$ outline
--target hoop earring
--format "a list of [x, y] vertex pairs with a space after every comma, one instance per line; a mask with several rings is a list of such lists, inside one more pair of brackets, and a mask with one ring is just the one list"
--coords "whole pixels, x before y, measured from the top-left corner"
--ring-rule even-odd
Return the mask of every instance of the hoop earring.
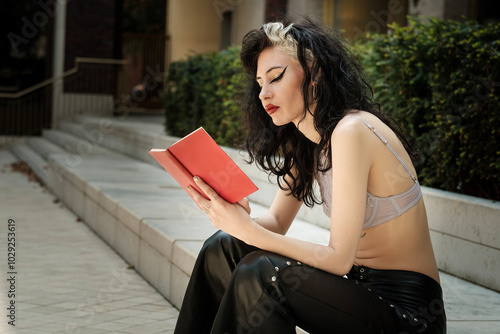
[[314, 101], [316, 101], [318, 97], [317, 94], [317, 84], [315, 85], [313, 85], [312, 90], [312, 97]]

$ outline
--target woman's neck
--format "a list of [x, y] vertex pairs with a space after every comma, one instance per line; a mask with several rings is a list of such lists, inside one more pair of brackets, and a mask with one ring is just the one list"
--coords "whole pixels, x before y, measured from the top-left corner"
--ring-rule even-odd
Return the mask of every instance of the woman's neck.
[[306, 117], [301, 120], [297, 122], [294, 122], [298, 130], [307, 138], [313, 142], [317, 144], [319, 144], [321, 137], [314, 125], [314, 119], [312, 114], [308, 112], [307, 114], [306, 112]]

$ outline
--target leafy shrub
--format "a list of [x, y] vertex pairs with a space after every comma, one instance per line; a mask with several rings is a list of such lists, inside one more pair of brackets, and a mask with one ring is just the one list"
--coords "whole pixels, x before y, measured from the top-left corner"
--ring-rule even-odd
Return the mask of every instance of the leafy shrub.
[[367, 35], [365, 39], [356, 44], [363, 64], [373, 85], [376, 99], [381, 105], [385, 113], [391, 115], [415, 140], [421, 156], [418, 168], [420, 181], [428, 186], [496, 200], [500, 199], [500, 24], [481, 25], [473, 22], [461, 23], [434, 19], [427, 23], [410, 17], [410, 25], [406, 27], [392, 26], [387, 34]]
[[233, 146], [239, 146], [244, 138], [244, 132], [240, 120], [242, 116], [238, 98], [241, 91], [243, 74], [241, 68], [239, 57], [239, 48], [230, 48], [219, 53], [209, 53], [192, 55], [186, 60], [172, 63], [169, 68], [165, 84], [165, 90], [162, 97], [166, 114], [166, 125], [167, 133], [181, 137], [201, 126], [205, 128], [220, 145]]

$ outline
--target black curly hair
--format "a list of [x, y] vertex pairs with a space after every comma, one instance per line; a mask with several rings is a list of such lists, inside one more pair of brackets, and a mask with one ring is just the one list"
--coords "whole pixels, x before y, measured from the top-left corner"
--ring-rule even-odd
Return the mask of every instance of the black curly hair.
[[[252, 30], [244, 37], [240, 54], [243, 67], [248, 76], [247, 90], [243, 102], [248, 136], [245, 142], [245, 147], [250, 156], [249, 163], [256, 162], [260, 168], [275, 176], [281, 189], [288, 190], [297, 199], [303, 201], [305, 205], [311, 207], [322, 202], [313, 191], [314, 178], [317, 171], [328, 171], [331, 167], [331, 157], [330, 142], [333, 130], [349, 110], [362, 110], [374, 114], [395, 132], [412, 158], [416, 158], [411, 146], [405, 138], [400, 128], [381, 113], [380, 107], [373, 99], [373, 91], [365, 76], [364, 70], [348, 44], [341, 36], [330, 29], [308, 18], [301, 18], [265, 24], [261, 29]], [[304, 79], [302, 83], [302, 95], [304, 99], [304, 116], [309, 112], [309, 87], [312, 77], [317, 84], [317, 97], [314, 115], [314, 125], [321, 138], [320, 143], [314, 143], [308, 139], [291, 123], [280, 126], [274, 125], [259, 99], [260, 87], [256, 81], [257, 63], [260, 52], [274, 46], [287, 50], [292, 57], [299, 62], [304, 72]], [[327, 157], [325, 165], [320, 163], [322, 155]], [[291, 173], [294, 168], [297, 173]]]

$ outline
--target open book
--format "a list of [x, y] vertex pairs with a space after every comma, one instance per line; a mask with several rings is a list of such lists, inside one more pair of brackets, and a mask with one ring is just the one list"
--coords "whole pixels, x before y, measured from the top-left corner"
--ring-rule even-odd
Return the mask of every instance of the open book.
[[204, 129], [201, 127], [181, 139], [166, 149], [151, 149], [149, 152], [174, 178], [187, 192], [191, 196], [190, 192], [186, 189], [189, 185], [196, 189], [198, 192], [208, 198], [193, 180], [193, 176], [198, 175], [219, 194], [222, 198], [231, 203], [235, 203], [259, 189], [239, 167], [218, 145]]

